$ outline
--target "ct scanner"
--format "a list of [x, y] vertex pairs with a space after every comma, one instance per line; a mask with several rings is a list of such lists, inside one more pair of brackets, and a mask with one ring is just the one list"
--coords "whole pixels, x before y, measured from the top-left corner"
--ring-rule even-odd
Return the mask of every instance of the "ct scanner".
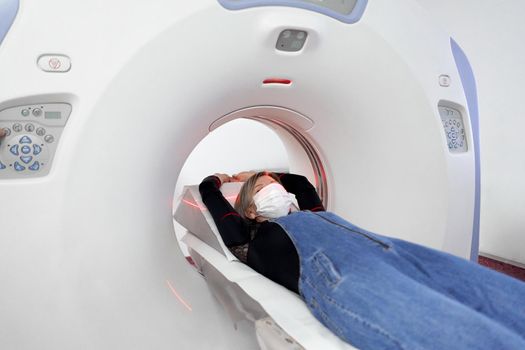
[[[0, 194], [3, 202], [0, 217], [0, 347], [7, 349], [194, 349], [273, 348], [262, 340], [256, 342], [252, 327], [236, 327], [200, 274], [186, 262], [175, 237], [172, 219], [173, 190], [181, 167], [194, 146], [212, 130], [235, 118], [252, 118], [268, 125], [281, 137], [290, 155], [290, 171], [307, 174], [318, 188], [328, 208], [362, 227], [475, 259], [477, 253], [479, 218], [479, 159], [478, 116], [475, 83], [469, 63], [459, 46], [412, 0], [367, 0], [258, 0], [142, 1], [0, 0], [0, 125], [9, 135], [0, 144]], [[275, 304], [277, 286], [265, 287], [246, 278], [243, 293], [266, 294], [252, 303], [270, 315], [267, 324], [296, 340], [289, 348], [342, 348], [347, 347], [310, 320], [295, 317], [291, 310], [297, 305]], [[208, 256], [222, 267], [235, 262], [216, 260], [213, 252]], [[236, 157], [235, 149], [222, 150]], [[269, 309], [282, 312], [274, 318]], [[234, 281], [227, 273], [222, 279]]]

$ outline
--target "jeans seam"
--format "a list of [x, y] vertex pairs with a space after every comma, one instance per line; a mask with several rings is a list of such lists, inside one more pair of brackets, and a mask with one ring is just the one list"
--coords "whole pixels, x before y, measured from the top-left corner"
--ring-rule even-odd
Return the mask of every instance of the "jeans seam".
[[[321, 295], [326, 301], [342, 310], [346, 314], [353, 319], [380, 335], [384, 337], [394, 344], [400, 349], [405, 350], [406, 348], [397, 340], [386, 331], [379, 326], [366, 321], [365, 319], [354, 312], [350, 310], [346, 307], [342, 305], [332, 298], [321, 292], [314, 286], [308, 278], [304, 278], [303, 281], [307, 284], [317, 293]], [[339, 327], [335, 326], [334, 321], [327, 315], [318, 308], [318, 313], [324, 315], [323, 318], [324, 320], [324, 317], [328, 318], [330, 324], [338, 331], [342, 333]]]
[[381, 327], [375, 324], [368, 322], [360, 316], [351, 310], [337, 302], [337, 301], [330, 297], [325, 295], [324, 298], [330, 303], [344, 311], [348, 316], [352, 317], [360, 322], [377, 333], [383, 336], [393, 343], [397, 345], [401, 349], [405, 349], [397, 340]]
[[325, 323], [330, 325], [331, 329], [334, 328], [335, 332], [340, 338], [345, 339], [345, 337], [344, 333], [340, 327], [335, 323], [333, 321], [326, 313], [319, 308], [319, 305], [315, 298], [312, 298], [311, 306], [312, 304], [312, 306], [321, 317]]
[[353, 233], [360, 235], [380, 245], [383, 249], [388, 250], [392, 247], [388, 244], [365, 233], [347, 227], [334, 221], [323, 216], [318, 213], [311, 213], [330, 223]]

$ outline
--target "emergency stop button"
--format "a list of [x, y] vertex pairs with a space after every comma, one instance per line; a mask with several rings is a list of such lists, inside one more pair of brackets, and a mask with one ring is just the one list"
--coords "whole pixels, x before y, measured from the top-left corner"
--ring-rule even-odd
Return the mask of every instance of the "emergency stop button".
[[38, 67], [46, 72], [68, 72], [71, 68], [71, 61], [69, 57], [65, 55], [59, 54], [46, 54], [39, 56], [37, 62]]

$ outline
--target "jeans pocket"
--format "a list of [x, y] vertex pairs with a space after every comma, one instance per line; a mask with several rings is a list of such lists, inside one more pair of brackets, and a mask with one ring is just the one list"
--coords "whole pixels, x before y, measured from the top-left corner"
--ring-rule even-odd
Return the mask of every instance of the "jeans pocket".
[[341, 280], [341, 274], [328, 257], [321, 251], [315, 253], [311, 259], [313, 271], [330, 287], [332, 288], [338, 285]]

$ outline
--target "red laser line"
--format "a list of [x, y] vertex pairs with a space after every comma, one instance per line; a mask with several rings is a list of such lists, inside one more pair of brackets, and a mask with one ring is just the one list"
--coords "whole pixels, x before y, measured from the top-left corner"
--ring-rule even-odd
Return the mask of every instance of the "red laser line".
[[206, 210], [208, 209], [204, 207], [204, 208], [199, 206], [198, 204], [191, 202], [185, 199], [181, 200], [188, 205], [199, 209], [202, 211]]
[[175, 289], [171, 284], [169, 280], [166, 280], [166, 282], [168, 286], [172, 292], [181, 304], [186, 307], [189, 311], [192, 311], [192, 309], [190, 305], [179, 295]]

